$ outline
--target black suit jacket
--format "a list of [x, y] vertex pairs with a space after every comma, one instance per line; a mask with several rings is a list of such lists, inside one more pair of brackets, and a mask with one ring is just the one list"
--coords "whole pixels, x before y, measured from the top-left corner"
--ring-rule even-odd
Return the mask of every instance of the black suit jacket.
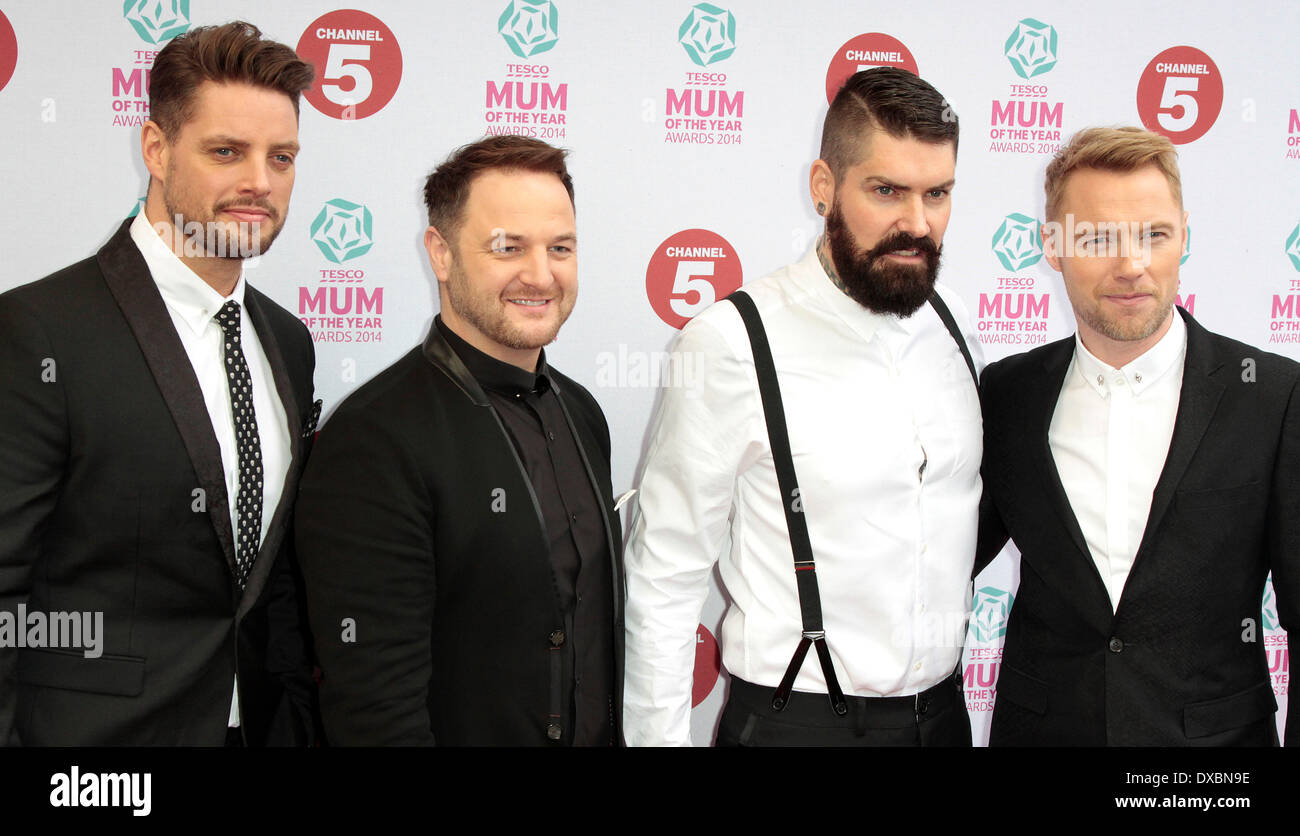
[[[1156, 487], [1146, 529], [1115, 612], [1063, 489], [1049, 446], [1048, 429], [1076, 343], [1072, 337], [988, 366], [982, 380], [985, 438], [979, 567], [995, 556], [1010, 535], [1021, 552], [1020, 585], [1009, 617], [990, 738], [990, 745], [1269, 745], [1276, 742], [1274, 700], [1263, 645], [1261, 602], [1266, 575], [1272, 571], [1280, 622], [1298, 636], [1300, 593], [1300, 364], [1206, 331], [1179, 308], [1189, 330], [1185, 368], [1171, 447]], [[1300, 699], [1290, 690], [1286, 743], [1300, 743]]]
[[286, 536], [297, 480], [308, 448], [302, 419], [312, 406], [313, 349], [307, 330], [297, 319], [249, 286], [244, 302], [268, 359], [290, 426], [292, 461], [280, 507], [263, 523], [266, 537], [241, 595], [234, 581], [233, 540], [220, 452], [196, 377], [143, 257], [131, 239], [128, 220], [94, 257], [0, 296], [0, 603], [0, 611], [103, 612], [102, 657], [87, 658], [82, 650], [0, 647], [0, 743], [35, 745], [224, 745], [236, 672], [245, 742], [250, 745], [307, 743], [311, 729], [312, 688]]
[[[563, 677], [566, 649], [558, 653], [550, 638], [563, 626], [544, 524], [531, 482], [499, 416], [482, 389], [434, 326], [425, 342], [354, 392], [324, 426], [302, 483], [296, 518], [296, 536], [308, 593], [310, 618], [323, 675], [320, 692], [326, 735], [334, 745], [547, 745], [552, 704]], [[619, 524], [612, 504], [609, 430], [597, 402], [579, 384], [551, 369], [552, 381], [602, 506], [613, 576], [614, 721], [621, 720], [624, 597]]]

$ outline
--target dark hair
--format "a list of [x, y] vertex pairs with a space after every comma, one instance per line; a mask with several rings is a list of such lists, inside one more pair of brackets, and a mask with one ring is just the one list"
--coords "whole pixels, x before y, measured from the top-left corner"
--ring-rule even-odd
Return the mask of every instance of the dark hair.
[[958, 141], [958, 123], [957, 116], [942, 95], [930, 84], [908, 71], [892, 67], [878, 67], [856, 73], [848, 79], [833, 99], [824, 122], [820, 155], [838, 181], [846, 170], [861, 160], [864, 154], [864, 144], [873, 130], [882, 130], [896, 138], [911, 137], [934, 143], [952, 142], [955, 155]]
[[428, 214], [429, 225], [435, 227], [447, 242], [452, 243], [460, 225], [472, 182], [475, 177], [489, 170], [519, 170], [555, 174], [564, 186], [572, 204], [574, 196], [573, 184], [565, 163], [567, 152], [535, 138], [513, 135], [501, 135], [488, 137], [459, 148], [429, 175], [424, 185], [424, 199]]
[[281, 92], [290, 98], [297, 115], [300, 94], [311, 86], [314, 76], [314, 67], [299, 58], [293, 49], [283, 44], [262, 38], [260, 30], [249, 22], [237, 21], [223, 25], [198, 27], [173, 39], [158, 53], [150, 73], [149, 90], [151, 118], [170, 140], [174, 140], [181, 127], [193, 116], [194, 95], [205, 81], [221, 83], [240, 82]]

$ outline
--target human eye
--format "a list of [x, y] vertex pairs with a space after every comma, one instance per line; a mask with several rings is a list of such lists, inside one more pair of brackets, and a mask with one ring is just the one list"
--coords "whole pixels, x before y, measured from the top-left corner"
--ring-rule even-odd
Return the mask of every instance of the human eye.
[[888, 197], [894, 195], [896, 191], [893, 186], [885, 185], [879, 185], [874, 188], [873, 192], [882, 197]]

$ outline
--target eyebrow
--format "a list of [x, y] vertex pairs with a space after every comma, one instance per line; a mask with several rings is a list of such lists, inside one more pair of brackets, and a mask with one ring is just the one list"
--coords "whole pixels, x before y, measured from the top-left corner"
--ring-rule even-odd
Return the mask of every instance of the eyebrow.
[[[912, 187], [899, 184], [879, 175], [869, 175], [863, 179], [863, 186], [870, 184], [887, 186], [897, 191], [906, 192], [912, 191]], [[932, 186], [925, 187], [922, 191], [930, 191], [938, 189], [951, 189], [955, 184], [955, 177], [943, 183]]]
[[[229, 146], [246, 150], [250, 145], [248, 141], [231, 136], [223, 135], [218, 135], [204, 138], [203, 145]], [[287, 141], [273, 144], [269, 150], [276, 151], [283, 151], [287, 150], [296, 153], [300, 151], [300, 144], [295, 141]]]
[[[495, 234], [487, 236], [484, 240], [489, 246], [498, 241], [504, 241], [512, 243], [516, 243], [525, 242], [529, 240], [527, 236], [516, 233], [505, 233], [500, 235]], [[550, 239], [551, 244], [566, 242], [572, 242], [576, 243], [577, 238], [576, 233], [570, 232], [557, 235]]]

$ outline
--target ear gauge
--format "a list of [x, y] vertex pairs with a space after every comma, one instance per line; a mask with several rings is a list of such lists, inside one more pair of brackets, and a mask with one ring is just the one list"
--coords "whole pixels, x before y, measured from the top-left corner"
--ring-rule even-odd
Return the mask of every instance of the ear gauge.
[[826, 207], [824, 203], [819, 201], [817, 204], [817, 212], [819, 216], [824, 215], [826, 211]]

